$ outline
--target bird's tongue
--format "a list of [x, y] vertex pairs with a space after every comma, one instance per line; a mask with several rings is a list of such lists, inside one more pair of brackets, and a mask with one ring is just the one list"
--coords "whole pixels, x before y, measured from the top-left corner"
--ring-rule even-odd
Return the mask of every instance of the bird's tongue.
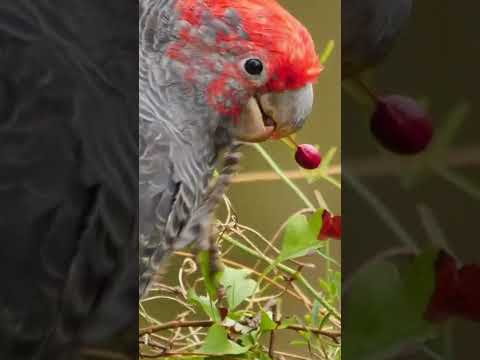
[[273, 140], [279, 140], [284, 138], [284, 136], [274, 131], [271, 136], [270, 138]]
[[263, 114], [263, 122], [265, 126], [265, 127], [269, 127], [273, 126], [274, 128], [275, 124], [274, 120], [270, 117], [266, 116]]

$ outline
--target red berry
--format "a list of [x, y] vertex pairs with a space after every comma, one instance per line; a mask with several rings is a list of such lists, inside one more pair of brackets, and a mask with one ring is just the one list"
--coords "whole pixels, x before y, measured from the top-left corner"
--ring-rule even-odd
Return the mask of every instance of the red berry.
[[320, 164], [322, 159], [320, 154], [318, 150], [313, 145], [307, 144], [300, 144], [297, 148], [295, 155], [296, 162], [302, 167], [306, 169], [314, 169], [318, 168]]
[[229, 312], [228, 308], [223, 306], [218, 308], [220, 315], [222, 321], [228, 316]]
[[340, 240], [342, 235], [341, 216], [335, 215], [334, 217], [329, 211], [325, 210], [322, 215], [322, 221], [323, 219], [322, 227], [319, 234], [318, 239], [323, 240], [330, 238]]
[[440, 251], [435, 264], [435, 289], [430, 299], [427, 309], [426, 318], [433, 322], [445, 320], [452, 316], [456, 316], [461, 317], [475, 321], [480, 321], [480, 266], [475, 264], [465, 265], [458, 269], [455, 259], [444, 251]]
[[458, 272], [459, 278], [456, 305], [456, 309], [457, 315], [471, 320], [480, 322], [480, 265], [470, 264], [468, 265], [464, 265]]
[[457, 265], [454, 258], [449, 254], [442, 250], [439, 253], [435, 262], [435, 288], [427, 308], [426, 315], [427, 320], [434, 322], [443, 321], [449, 318], [454, 313], [454, 300], [456, 295], [458, 284], [458, 274]]
[[433, 134], [433, 125], [430, 117], [422, 107], [414, 100], [408, 97], [397, 95], [391, 95], [378, 98], [376, 108], [371, 118], [371, 131], [380, 143], [387, 149], [395, 153], [402, 154], [415, 154], [420, 152], [426, 148], [431, 141]]

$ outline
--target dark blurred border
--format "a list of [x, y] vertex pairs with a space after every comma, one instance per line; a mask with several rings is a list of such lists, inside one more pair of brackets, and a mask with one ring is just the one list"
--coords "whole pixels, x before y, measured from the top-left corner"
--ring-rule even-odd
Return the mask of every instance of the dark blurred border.
[[138, 350], [138, 239], [137, 235], [138, 207], [138, 2], [127, 0], [26, 1], [22, 0], [3, 0], [0, 6], [0, 359], [136, 359]]
[[[456, 258], [458, 268], [471, 263], [476, 270], [480, 261], [480, 245], [477, 227], [480, 204], [480, 138], [478, 72], [480, 43], [476, 31], [478, 27], [478, 5], [474, 2], [414, 1], [409, 16], [400, 8], [410, 1], [342, 0], [342, 63], [344, 76], [342, 99], [342, 157], [343, 183], [342, 204], [344, 223], [342, 243], [342, 260], [344, 285], [343, 308], [343, 359], [458, 359], [477, 358], [480, 327], [478, 320], [480, 277], [474, 278], [465, 289], [472, 303], [470, 312], [457, 310], [450, 312], [445, 321], [430, 328], [420, 319], [424, 314], [420, 309], [429, 302], [439, 280], [434, 265], [427, 269], [428, 259], [418, 260], [426, 251], [445, 250]], [[370, 97], [353, 78], [359, 79], [378, 95], [398, 94], [410, 97], [426, 108], [434, 126], [434, 138], [426, 151], [414, 156], [393, 155], [381, 147], [370, 131], [370, 119], [373, 109]], [[405, 276], [416, 258], [425, 268], [415, 272], [418, 289], [411, 291], [404, 302], [399, 294], [413, 282]], [[452, 302], [459, 302], [461, 295], [454, 293]], [[418, 294], [415, 305], [409, 303]], [[405, 24], [398, 20], [405, 15]]]

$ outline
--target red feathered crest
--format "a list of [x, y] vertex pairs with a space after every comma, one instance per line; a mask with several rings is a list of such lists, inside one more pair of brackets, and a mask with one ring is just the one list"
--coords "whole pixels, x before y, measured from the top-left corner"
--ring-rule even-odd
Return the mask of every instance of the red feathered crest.
[[307, 29], [275, 0], [180, 0], [178, 4], [180, 13], [183, 19], [195, 27], [204, 25], [203, 11], [206, 7], [215, 18], [222, 19], [233, 11], [239, 19], [239, 23], [245, 36], [241, 36], [241, 32], [234, 34], [227, 34], [222, 37], [217, 35], [216, 42], [220, 44], [230, 43], [247, 48], [253, 52], [257, 51], [268, 54], [267, 59], [267, 65], [269, 69], [270, 77], [265, 86], [265, 91], [278, 91], [296, 89], [316, 80], [322, 69], [313, 41]]

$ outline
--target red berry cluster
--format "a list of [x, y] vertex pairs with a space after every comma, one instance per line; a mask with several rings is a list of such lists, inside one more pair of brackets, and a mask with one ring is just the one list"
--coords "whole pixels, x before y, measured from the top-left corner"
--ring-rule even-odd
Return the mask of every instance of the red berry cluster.
[[453, 316], [464, 318], [480, 322], [480, 265], [473, 264], [465, 265], [459, 268], [453, 256], [444, 251], [440, 251], [435, 264], [435, 290], [431, 297], [427, 308], [426, 315], [427, 320], [434, 322], [444, 321]]

